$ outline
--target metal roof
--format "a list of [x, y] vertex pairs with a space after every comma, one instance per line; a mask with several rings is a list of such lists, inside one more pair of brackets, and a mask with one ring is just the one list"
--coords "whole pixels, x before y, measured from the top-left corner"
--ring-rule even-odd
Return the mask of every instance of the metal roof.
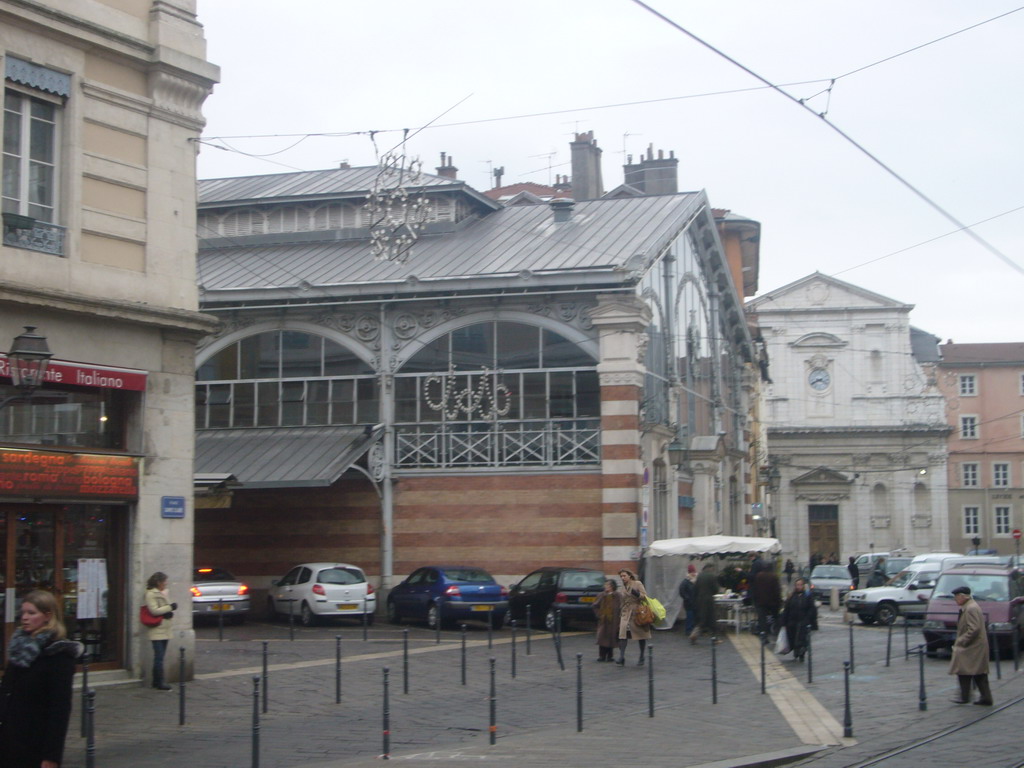
[[[198, 181], [198, 203], [200, 209], [218, 208], [228, 205], [271, 203], [275, 204], [304, 199], [364, 196], [372, 188], [380, 170], [378, 166], [294, 172], [290, 173], [202, 180]], [[407, 188], [411, 190], [447, 188], [465, 192], [490, 207], [497, 207], [496, 203], [470, 187], [463, 181], [421, 172], [416, 182], [408, 181]]]
[[357, 460], [368, 450], [380, 431], [362, 426], [333, 426], [329, 427], [293, 427], [258, 429], [197, 430], [194, 472], [197, 477], [229, 473], [239, 480], [243, 488], [306, 487], [331, 485]]
[[704, 192], [671, 195], [577, 202], [569, 221], [556, 223], [549, 205], [533, 205], [504, 208], [472, 221], [454, 232], [424, 236], [414, 247], [413, 253], [405, 263], [374, 260], [367, 239], [338, 240], [329, 232], [322, 241], [203, 248], [199, 254], [199, 273], [204, 303], [249, 298], [309, 299], [367, 293], [367, 285], [397, 293], [422, 292], [432, 281], [439, 289], [441, 281], [476, 279], [508, 286], [521, 289], [540, 286], [545, 276], [572, 283], [623, 284], [629, 272], [641, 270], [673, 240], [687, 223], [703, 211], [711, 219]]

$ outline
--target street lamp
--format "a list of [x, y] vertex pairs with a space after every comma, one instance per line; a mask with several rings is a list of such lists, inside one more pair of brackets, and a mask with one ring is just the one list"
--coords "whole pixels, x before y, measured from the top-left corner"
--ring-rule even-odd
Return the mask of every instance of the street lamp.
[[46, 337], [35, 333], [36, 326], [25, 326], [25, 331], [14, 338], [11, 348], [7, 355], [10, 373], [14, 387], [18, 390], [18, 394], [7, 398], [0, 403], [0, 409], [14, 400], [29, 398], [34, 391], [40, 387], [44, 380], [47, 368], [53, 355], [48, 348]]
[[683, 464], [685, 460], [686, 449], [682, 442], [676, 439], [667, 445], [667, 451], [669, 464], [677, 467]]

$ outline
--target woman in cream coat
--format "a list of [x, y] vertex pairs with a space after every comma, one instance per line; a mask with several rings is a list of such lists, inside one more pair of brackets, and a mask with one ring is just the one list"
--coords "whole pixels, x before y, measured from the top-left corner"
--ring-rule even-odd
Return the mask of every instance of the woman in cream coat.
[[177, 609], [177, 604], [169, 601], [167, 590], [167, 575], [161, 572], [156, 572], [149, 578], [145, 595], [145, 603], [151, 613], [164, 619], [157, 626], [147, 627], [148, 635], [153, 647], [152, 688], [168, 692], [172, 687], [166, 684], [164, 673], [164, 659], [171, 634], [171, 618], [173, 618], [173, 611]]
[[625, 662], [625, 651], [629, 638], [638, 639], [640, 650], [638, 666], [644, 665], [645, 659], [646, 641], [651, 638], [651, 631], [649, 626], [639, 627], [634, 620], [635, 611], [637, 607], [647, 596], [644, 586], [632, 571], [624, 569], [618, 573], [623, 585], [620, 591], [622, 598], [618, 637], [619, 641], [619, 657], [615, 664], [623, 666]]

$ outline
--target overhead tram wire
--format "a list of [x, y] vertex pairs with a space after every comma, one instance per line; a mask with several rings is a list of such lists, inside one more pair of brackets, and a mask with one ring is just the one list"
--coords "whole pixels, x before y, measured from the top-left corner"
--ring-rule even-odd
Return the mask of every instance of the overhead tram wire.
[[1024, 267], [1018, 264], [964, 224], [923, 192], [826, 117], [824, 113], [815, 112], [805, 101], [794, 96], [682, 26], [640, 0], [630, 0], [667, 24], [730, 63], [816, 117], [846, 141], [858, 150], [935, 211], [964, 231], [966, 235], [1017, 272], [1024, 274]]

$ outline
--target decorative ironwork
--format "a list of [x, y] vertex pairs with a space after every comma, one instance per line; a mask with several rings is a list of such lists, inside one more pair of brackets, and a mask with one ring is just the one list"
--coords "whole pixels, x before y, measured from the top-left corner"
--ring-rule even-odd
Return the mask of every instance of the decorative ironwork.
[[544, 467], [600, 465], [600, 438], [599, 419], [576, 419], [572, 420], [540, 420], [492, 422], [466, 422], [438, 425], [401, 425], [396, 428], [396, 467], [405, 468], [479, 467], [498, 466]]
[[[498, 378], [501, 373], [482, 367], [478, 374], [458, 374], [462, 376], [480, 376], [479, 386], [474, 388], [471, 377], [469, 384], [461, 389], [458, 389], [454, 368], [451, 364], [446, 375], [430, 375], [423, 380], [423, 395], [427, 406], [432, 410], [442, 412], [448, 420], [455, 420], [462, 414], [471, 419], [478, 413], [479, 418], [492, 420], [509, 413], [512, 403], [511, 391]], [[433, 383], [440, 387], [439, 399], [432, 398], [430, 388]], [[501, 405], [502, 395], [505, 401]]]
[[426, 223], [430, 213], [430, 204], [424, 193], [410, 194], [408, 187], [420, 184], [422, 163], [419, 159], [409, 159], [403, 154], [390, 152], [380, 157], [378, 171], [364, 207], [369, 217], [371, 251], [378, 260], [405, 262]]
[[4, 226], [3, 237], [3, 245], [46, 253], [59, 256], [64, 256], [65, 228], [58, 225], [38, 221], [34, 221], [32, 228], [17, 228], [9, 226]]

